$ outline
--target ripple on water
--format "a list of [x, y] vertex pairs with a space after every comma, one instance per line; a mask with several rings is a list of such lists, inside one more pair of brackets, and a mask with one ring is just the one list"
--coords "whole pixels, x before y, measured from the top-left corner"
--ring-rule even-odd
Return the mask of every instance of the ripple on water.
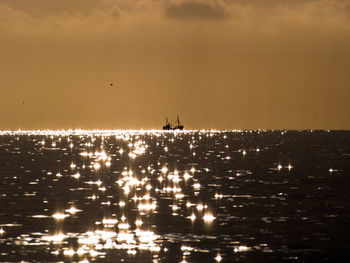
[[[113, 256], [126, 262], [141, 258], [147, 261], [204, 262], [210, 260], [214, 262], [231, 262], [235, 259], [252, 259], [268, 261], [277, 257], [305, 259], [305, 255], [318, 259], [327, 253], [327, 245], [347, 251], [345, 230], [348, 225], [344, 215], [348, 208], [348, 182], [342, 179], [348, 168], [348, 154], [344, 153], [350, 143], [348, 139], [336, 140], [331, 136], [338, 133], [277, 131], [195, 131], [173, 132], [151, 131], [94, 131], [72, 130], [68, 131], [0, 131], [0, 167], [4, 175], [0, 183], [1, 201], [6, 204], [0, 209], [0, 243], [3, 248], [1, 255], [5, 261], [38, 260], [45, 258], [49, 261], [89, 261]], [[300, 243], [302, 247], [296, 247], [291, 243]], [[337, 228], [337, 239], [333, 234]], [[347, 133], [342, 138], [350, 137]]]

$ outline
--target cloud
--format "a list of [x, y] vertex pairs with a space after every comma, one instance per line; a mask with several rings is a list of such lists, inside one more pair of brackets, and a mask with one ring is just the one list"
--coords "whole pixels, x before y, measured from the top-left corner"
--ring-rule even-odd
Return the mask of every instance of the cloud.
[[[238, 30], [246, 31], [287, 30], [291, 27], [304, 28], [308, 27], [318, 28], [324, 31], [325, 29], [336, 30], [348, 29], [350, 25], [350, 2], [346, 0], [295, 0], [291, 1], [273, 0], [179, 0], [163, 0], [159, 1], [151, 0], [136, 1], [124, 0], [36, 0], [0, 0], [0, 25], [4, 28], [18, 32], [22, 30], [27, 35], [30, 28], [36, 28], [38, 32], [58, 33], [62, 31], [75, 33], [93, 29], [97, 32], [112, 30], [117, 27], [138, 26], [150, 25], [156, 27], [162, 27], [165, 23], [185, 27], [180, 21], [186, 20], [186, 30], [189, 26], [204, 22], [224, 21], [226, 25]], [[31, 34], [36, 32], [30, 29]]]
[[5, 4], [14, 9], [22, 11], [28, 14], [33, 17], [39, 18], [65, 13], [85, 14], [86, 15], [97, 9], [102, 8], [105, 4], [105, 0], [73, 0], [75, 1], [67, 0], [52, 0], [48, 1], [44, 0], [24, 0], [26, 1], [18, 0], [1, 0], [1, 4]]
[[[63, 125], [68, 119], [73, 123], [101, 123], [102, 127], [108, 127], [118, 119], [117, 125], [125, 125], [134, 116], [144, 128], [153, 120], [147, 120], [144, 115], [157, 116], [160, 106], [166, 111], [174, 111], [175, 117], [180, 106], [189, 123], [199, 123], [198, 115], [208, 114], [206, 121], [212, 121], [215, 127], [244, 127], [263, 128], [269, 123], [279, 128], [293, 127], [298, 128], [304, 119], [305, 127], [310, 127], [309, 121], [314, 115], [305, 112], [312, 109], [333, 124], [336, 118], [349, 126], [346, 113], [350, 110], [348, 101], [350, 81], [348, 72], [350, 67], [350, 0], [344, 0], [154, 0], [0, 0], [0, 87], [9, 87], [0, 99], [0, 111], [7, 113], [0, 116], [1, 124], [7, 118], [8, 127], [17, 128], [18, 119], [13, 112], [18, 112], [16, 101], [32, 101], [33, 108], [22, 116], [32, 128], [36, 118], [42, 111], [50, 112], [53, 121], [61, 118]], [[63, 117], [57, 113], [57, 105], [63, 105], [66, 111], [75, 113]], [[113, 90], [108, 84], [112, 82], [116, 84]], [[232, 116], [242, 116], [234, 120], [231, 126]], [[227, 120], [216, 117], [225, 115]]]
[[206, 19], [211, 20], [224, 19], [229, 17], [229, 15], [222, 5], [215, 3], [210, 4], [210, 3], [190, 1], [186, 1], [179, 4], [172, 4], [166, 9], [166, 13], [167, 17], [178, 19]]

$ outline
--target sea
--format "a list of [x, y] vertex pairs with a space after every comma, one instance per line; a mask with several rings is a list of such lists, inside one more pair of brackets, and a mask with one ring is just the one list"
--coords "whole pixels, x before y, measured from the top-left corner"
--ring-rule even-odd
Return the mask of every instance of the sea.
[[125, 130], [42, 130], [38, 131], [0, 131], [0, 262], [182, 262], [350, 262], [350, 131], [305, 130], [300, 131], [268, 130], [195, 130], [191, 131]]

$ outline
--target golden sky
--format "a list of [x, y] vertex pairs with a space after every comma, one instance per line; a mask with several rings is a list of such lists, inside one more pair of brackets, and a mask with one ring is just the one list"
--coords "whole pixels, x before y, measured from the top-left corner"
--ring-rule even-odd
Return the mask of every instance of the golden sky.
[[136, 129], [161, 128], [166, 115], [173, 120], [178, 113], [187, 129], [215, 128], [228, 129], [350, 129], [350, 0], [344, 0], [176, 0], [0, 0], [0, 129], [56, 129], [63, 128]]

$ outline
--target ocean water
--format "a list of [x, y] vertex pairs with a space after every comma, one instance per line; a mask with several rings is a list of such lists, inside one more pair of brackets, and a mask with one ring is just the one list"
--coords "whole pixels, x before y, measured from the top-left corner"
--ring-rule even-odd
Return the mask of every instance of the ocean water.
[[194, 131], [174, 132], [152, 131], [24, 131], [10, 132], [2, 131], [0, 138], [0, 261], [55, 262], [59, 261], [138, 262], [350, 262], [350, 131]]

